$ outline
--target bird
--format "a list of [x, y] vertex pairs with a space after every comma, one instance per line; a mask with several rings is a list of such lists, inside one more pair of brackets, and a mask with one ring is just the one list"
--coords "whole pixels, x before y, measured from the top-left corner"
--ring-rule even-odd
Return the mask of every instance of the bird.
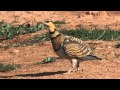
[[87, 44], [82, 40], [78, 38], [71, 36], [65, 35], [61, 33], [57, 30], [56, 31], [56, 27], [55, 25], [51, 19], [45, 19], [42, 23], [46, 26], [47, 26], [48, 31], [49, 29], [49, 33], [52, 45], [54, 51], [58, 56], [62, 58], [66, 58], [70, 60], [71, 64], [70, 70], [69, 68], [67, 72], [69, 75], [72, 72], [77, 72], [78, 70], [80, 61], [85, 59], [96, 60], [102, 60], [102, 58], [96, 56], [93, 49]]

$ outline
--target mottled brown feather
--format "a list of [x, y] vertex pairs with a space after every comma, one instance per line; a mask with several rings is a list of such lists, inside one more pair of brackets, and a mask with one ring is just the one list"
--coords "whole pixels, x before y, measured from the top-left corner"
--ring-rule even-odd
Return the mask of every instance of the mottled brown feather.
[[73, 57], [80, 58], [84, 56], [86, 56], [93, 53], [92, 52], [92, 51], [90, 47], [81, 40], [77, 38], [69, 36], [65, 36], [65, 39], [63, 43], [64, 43], [62, 47], [67, 55], [70, 57]]

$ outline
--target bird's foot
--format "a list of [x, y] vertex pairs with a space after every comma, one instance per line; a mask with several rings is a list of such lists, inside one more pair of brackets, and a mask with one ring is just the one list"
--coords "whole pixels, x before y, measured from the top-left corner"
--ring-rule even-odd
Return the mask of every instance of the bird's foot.
[[67, 74], [69, 74], [73, 72], [77, 72], [78, 70], [78, 68], [72, 68], [68, 70]]

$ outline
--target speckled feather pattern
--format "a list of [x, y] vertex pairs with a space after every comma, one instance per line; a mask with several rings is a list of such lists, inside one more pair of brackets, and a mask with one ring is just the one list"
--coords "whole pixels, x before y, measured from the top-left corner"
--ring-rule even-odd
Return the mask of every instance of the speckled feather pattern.
[[70, 36], [66, 36], [62, 34], [58, 33], [61, 34], [57, 37], [53, 39], [51, 39], [53, 47], [53, 48], [56, 52], [57, 49], [57, 53], [60, 49], [64, 49], [63, 50], [68, 57], [75, 58], [80, 58], [87, 55], [92, 54], [92, 50], [90, 49], [89, 45], [86, 44], [81, 40], [77, 38]]

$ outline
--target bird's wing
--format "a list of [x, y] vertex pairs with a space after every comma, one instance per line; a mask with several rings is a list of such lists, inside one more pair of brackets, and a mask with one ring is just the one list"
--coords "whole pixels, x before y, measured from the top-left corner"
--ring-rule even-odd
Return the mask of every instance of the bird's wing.
[[66, 38], [62, 47], [67, 55], [71, 57], [80, 58], [85, 56], [91, 54], [91, 50], [88, 45], [87, 47], [87, 44], [83, 43], [82, 40], [72, 37], [66, 37]]

